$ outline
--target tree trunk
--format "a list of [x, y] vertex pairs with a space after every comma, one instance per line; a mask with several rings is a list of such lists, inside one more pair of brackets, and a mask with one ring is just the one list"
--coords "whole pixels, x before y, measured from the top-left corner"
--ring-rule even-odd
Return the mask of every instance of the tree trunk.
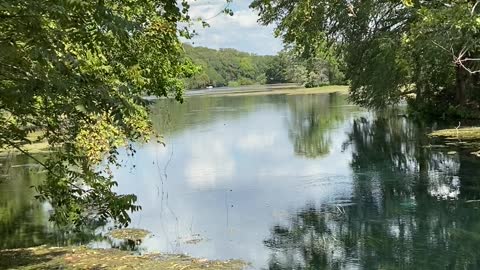
[[461, 105], [465, 105], [466, 101], [465, 93], [466, 91], [466, 84], [467, 76], [468, 76], [467, 72], [464, 68], [457, 64], [456, 69], [456, 95], [455, 97], [457, 104]]
[[479, 86], [480, 88], [480, 73], [476, 73], [472, 75], [472, 84], [474, 89], [478, 88]]

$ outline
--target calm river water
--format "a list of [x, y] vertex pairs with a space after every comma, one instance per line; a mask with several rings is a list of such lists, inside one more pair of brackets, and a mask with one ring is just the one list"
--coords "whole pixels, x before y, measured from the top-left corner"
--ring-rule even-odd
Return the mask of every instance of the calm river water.
[[[253, 269], [480, 269], [480, 207], [480, 168], [480, 161], [465, 153], [448, 153], [447, 149], [434, 147], [424, 134], [432, 129], [432, 125], [416, 123], [392, 113], [374, 114], [350, 105], [338, 94], [319, 94], [315, 95], [199, 96], [188, 97], [183, 105], [167, 100], [159, 100], [153, 108], [155, 126], [164, 136], [166, 147], [155, 143], [139, 146], [135, 158], [124, 156], [124, 166], [113, 173], [119, 183], [119, 192], [137, 194], [143, 210], [132, 215], [132, 227], [147, 229], [155, 234], [138, 246], [141, 252], [155, 251], [187, 254], [214, 259], [240, 258], [250, 262]], [[3, 175], [0, 182], [0, 249], [43, 244], [64, 244], [87, 243], [95, 247], [110, 246], [109, 242], [88, 234], [67, 238], [55, 232], [55, 228], [47, 222], [47, 206], [32, 200], [34, 192], [30, 187], [44, 178], [42, 171], [23, 156], [10, 157], [10, 170], [2, 165]]]

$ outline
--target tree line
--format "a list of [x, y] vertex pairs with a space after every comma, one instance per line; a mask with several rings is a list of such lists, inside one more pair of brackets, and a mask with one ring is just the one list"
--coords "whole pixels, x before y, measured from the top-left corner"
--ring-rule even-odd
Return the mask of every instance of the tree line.
[[183, 44], [186, 54], [199, 68], [198, 72], [193, 76], [185, 80], [187, 89], [197, 89], [209, 86], [219, 87], [224, 86], [230, 86], [232, 87], [244, 85], [263, 84], [286, 83], [295, 83], [311, 87], [329, 84], [336, 84], [345, 83], [344, 77], [340, 69], [340, 65], [332, 58], [322, 58], [318, 57], [307, 61], [296, 55], [293, 50], [285, 49], [276, 55], [259, 55], [243, 52], [233, 49], [221, 49], [217, 50], [204, 47], [194, 47], [188, 44]]

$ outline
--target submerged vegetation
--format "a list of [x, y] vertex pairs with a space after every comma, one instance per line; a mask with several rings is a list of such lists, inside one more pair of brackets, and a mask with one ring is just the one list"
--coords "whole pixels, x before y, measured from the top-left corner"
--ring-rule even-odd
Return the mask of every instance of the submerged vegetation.
[[121, 240], [140, 241], [147, 237], [150, 233], [149, 231], [142, 229], [128, 228], [124, 228], [126, 229], [115, 229], [107, 234], [113, 238]]

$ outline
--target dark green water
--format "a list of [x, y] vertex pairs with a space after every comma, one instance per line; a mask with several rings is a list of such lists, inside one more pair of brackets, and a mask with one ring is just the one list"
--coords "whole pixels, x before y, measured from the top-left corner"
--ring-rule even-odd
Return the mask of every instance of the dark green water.
[[[143, 252], [154, 251], [183, 253], [215, 259], [239, 258], [251, 262], [254, 269], [480, 269], [480, 202], [472, 201], [480, 199], [480, 161], [465, 153], [448, 154], [446, 149], [429, 147], [430, 141], [423, 134], [432, 130], [432, 125], [415, 123], [393, 113], [373, 114], [347, 104], [343, 97], [335, 94], [326, 95], [215, 97], [191, 97], [182, 105], [164, 100], [158, 102], [154, 108], [156, 128], [164, 134], [167, 147], [152, 143], [139, 147], [135, 158], [124, 157], [125, 167], [115, 172], [120, 192], [137, 194], [143, 210], [134, 214], [132, 226], [151, 230], [155, 235], [143, 242], [139, 248]], [[18, 167], [7, 169], [7, 164], [24, 164], [30, 162], [19, 156], [13, 159], [1, 161], [4, 175], [0, 184], [0, 248], [26, 246], [40, 244], [90, 243], [93, 247], [107, 247], [112, 244], [98, 239], [94, 241], [86, 235], [72, 239], [59, 235], [47, 222], [48, 206], [31, 200], [34, 193], [29, 187], [41, 180], [42, 174], [37, 167]]]

